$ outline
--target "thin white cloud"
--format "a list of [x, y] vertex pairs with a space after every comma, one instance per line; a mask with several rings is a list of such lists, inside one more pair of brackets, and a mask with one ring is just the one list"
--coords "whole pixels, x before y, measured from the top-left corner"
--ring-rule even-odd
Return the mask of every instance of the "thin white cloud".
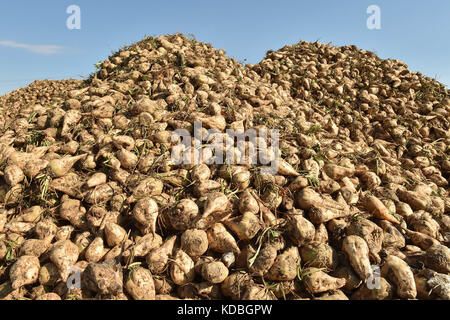
[[53, 55], [61, 53], [63, 51], [64, 47], [56, 45], [37, 45], [23, 44], [12, 41], [0, 41], [0, 46], [8, 47], [13, 48], [22, 48], [31, 52], [39, 54], [48, 55]]

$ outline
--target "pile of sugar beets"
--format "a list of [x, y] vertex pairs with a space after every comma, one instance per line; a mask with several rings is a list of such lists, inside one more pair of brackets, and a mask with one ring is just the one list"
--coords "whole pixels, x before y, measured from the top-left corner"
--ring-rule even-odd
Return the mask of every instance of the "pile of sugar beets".
[[[148, 38], [120, 50], [98, 65], [98, 70], [89, 80], [39, 81], [0, 98], [0, 299], [245, 299], [343, 299], [450, 299], [450, 185], [450, 91], [434, 80], [408, 70], [405, 64], [397, 60], [382, 60], [373, 53], [351, 46], [339, 47], [303, 41], [268, 53], [260, 63], [243, 65], [227, 57], [224, 51], [180, 34]], [[264, 161], [254, 162], [238, 147], [231, 148], [232, 162], [217, 165], [212, 144], [230, 139], [228, 128], [240, 133], [252, 128], [262, 137], [244, 142], [247, 150], [255, 147], [267, 150], [265, 160], [278, 161], [276, 175], [261, 171]], [[200, 144], [184, 147], [172, 134], [180, 128], [203, 138]], [[261, 138], [272, 129], [279, 129], [278, 153], [273, 138]], [[179, 162], [182, 154], [201, 160], [196, 163]], [[195, 121], [203, 123], [195, 130]]]

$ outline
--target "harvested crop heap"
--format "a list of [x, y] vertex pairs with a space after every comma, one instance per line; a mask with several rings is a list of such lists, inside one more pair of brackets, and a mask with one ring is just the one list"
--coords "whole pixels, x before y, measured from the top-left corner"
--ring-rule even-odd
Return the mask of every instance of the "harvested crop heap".
[[[303, 299], [450, 299], [450, 200], [449, 191], [450, 93], [442, 84], [411, 71], [400, 61], [379, 59], [374, 54], [352, 46], [340, 47], [304, 42], [269, 53], [260, 64], [244, 66], [226, 57], [225, 52], [179, 34], [147, 39], [119, 51], [103, 63], [89, 81], [41, 81], [0, 98], [0, 160], [2, 180], [0, 184], [0, 299]], [[172, 153], [179, 145], [170, 138], [176, 129], [194, 130], [194, 121], [201, 121], [204, 128], [217, 130], [280, 129], [280, 157], [277, 175], [262, 174], [254, 164], [207, 164], [208, 156], [203, 153], [203, 164], [175, 164]]]

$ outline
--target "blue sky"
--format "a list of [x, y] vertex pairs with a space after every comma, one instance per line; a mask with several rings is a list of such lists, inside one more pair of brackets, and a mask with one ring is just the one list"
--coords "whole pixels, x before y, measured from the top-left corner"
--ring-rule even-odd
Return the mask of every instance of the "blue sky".
[[[169, 1], [135, 0], [119, 1], [97, 0], [33, 0], [1, 1], [0, 8], [0, 94], [22, 87], [36, 79], [58, 79], [87, 76], [94, 71], [94, 64], [105, 59], [113, 50], [142, 39], [144, 35], [158, 35], [179, 32], [195, 35], [198, 40], [212, 43], [217, 49], [225, 49], [230, 57], [250, 63], [256, 63], [263, 58], [267, 50], [274, 49], [303, 40], [316, 41], [338, 45], [354, 44], [363, 49], [374, 51], [382, 58], [392, 58], [402, 60], [414, 71], [419, 71], [450, 86], [450, 0], [409, 1], [405, 0], [345, 0], [341, 1], [263, 0], [220, 1], [208, 0], [173, 0]], [[369, 5], [378, 5], [381, 10], [381, 30], [370, 30], [365, 26], [368, 15], [365, 11]], [[81, 9], [81, 30], [69, 30], [66, 26], [67, 15], [66, 10], [69, 5], [78, 5]]]

